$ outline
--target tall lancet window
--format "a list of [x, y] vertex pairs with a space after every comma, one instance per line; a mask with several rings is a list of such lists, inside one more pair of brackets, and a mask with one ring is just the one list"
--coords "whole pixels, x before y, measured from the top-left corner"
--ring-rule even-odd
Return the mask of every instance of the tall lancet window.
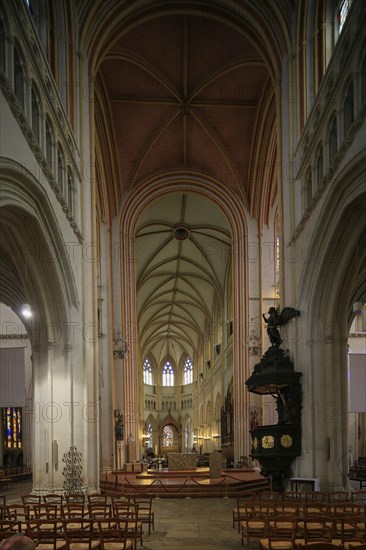
[[174, 370], [170, 362], [167, 361], [164, 365], [163, 367], [162, 374], [162, 385], [165, 386], [174, 386]]
[[190, 357], [187, 357], [183, 369], [183, 384], [191, 384], [193, 380], [193, 366]]
[[151, 385], [153, 384], [152, 371], [152, 367], [149, 360], [148, 356], [146, 356], [143, 366], [143, 380], [145, 384]]
[[172, 447], [174, 442], [174, 435], [173, 430], [171, 426], [168, 425], [163, 428], [163, 439], [162, 443], [163, 447]]
[[2, 408], [3, 412], [3, 419], [4, 441], [4, 446], [8, 448], [22, 448], [22, 433], [21, 429], [22, 423], [22, 409], [18, 407], [19, 408], [10, 407]]

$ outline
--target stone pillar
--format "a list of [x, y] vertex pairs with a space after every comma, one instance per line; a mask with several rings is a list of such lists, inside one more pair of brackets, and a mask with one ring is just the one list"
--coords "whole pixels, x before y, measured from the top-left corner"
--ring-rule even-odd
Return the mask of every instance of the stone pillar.
[[116, 468], [118, 471], [123, 470], [124, 458], [124, 445], [123, 441], [119, 440], [117, 440], [116, 445]]

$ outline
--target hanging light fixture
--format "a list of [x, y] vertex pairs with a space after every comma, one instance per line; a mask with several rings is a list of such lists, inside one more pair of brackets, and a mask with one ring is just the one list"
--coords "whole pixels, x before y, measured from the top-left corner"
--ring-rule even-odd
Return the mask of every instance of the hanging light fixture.
[[117, 338], [115, 338], [114, 343], [114, 348], [113, 353], [114, 359], [124, 359], [128, 354], [128, 343], [126, 339], [123, 339], [120, 332], [117, 333]]

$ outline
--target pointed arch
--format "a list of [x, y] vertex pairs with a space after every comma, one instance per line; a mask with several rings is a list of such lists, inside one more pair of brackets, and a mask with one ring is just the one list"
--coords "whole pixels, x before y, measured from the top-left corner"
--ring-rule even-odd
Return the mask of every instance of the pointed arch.
[[[233, 280], [233, 326], [236, 337], [233, 338], [234, 402], [236, 421], [234, 426], [235, 432], [235, 452], [238, 458], [250, 454], [247, 433], [247, 421], [241, 413], [246, 403], [245, 379], [249, 376], [247, 349], [245, 345], [246, 331], [248, 326], [247, 293], [247, 267], [246, 262], [247, 236], [246, 213], [243, 208], [242, 204], [234, 194], [218, 180], [191, 171], [183, 172], [178, 171], [156, 175], [144, 181], [126, 197], [120, 217], [120, 250], [121, 258], [126, 258], [126, 251], [131, 251], [131, 243], [133, 243], [138, 219], [142, 211], [159, 196], [182, 191], [199, 194], [214, 202], [223, 212], [227, 218], [231, 229], [233, 262], [232, 276]], [[134, 261], [121, 261], [121, 294], [124, 298], [121, 305], [122, 327], [137, 326], [137, 316]], [[138, 383], [134, 367], [139, 353], [137, 343], [133, 343], [127, 358], [124, 371], [124, 395], [126, 402], [133, 400], [137, 405], [139, 402]], [[131, 421], [126, 433], [136, 433], [134, 440], [138, 440], [137, 425]], [[128, 337], [127, 328], [124, 337]]]

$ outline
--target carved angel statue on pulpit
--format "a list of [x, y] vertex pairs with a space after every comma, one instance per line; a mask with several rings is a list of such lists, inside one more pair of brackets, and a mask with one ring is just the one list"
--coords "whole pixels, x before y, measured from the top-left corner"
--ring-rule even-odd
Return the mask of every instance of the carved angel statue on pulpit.
[[300, 315], [300, 311], [294, 308], [286, 307], [279, 314], [279, 310], [274, 307], [270, 307], [268, 314], [268, 318], [262, 313], [263, 318], [267, 325], [267, 333], [269, 337], [272, 347], [279, 347], [283, 340], [282, 340], [279, 332], [278, 327], [287, 323], [292, 318]]

